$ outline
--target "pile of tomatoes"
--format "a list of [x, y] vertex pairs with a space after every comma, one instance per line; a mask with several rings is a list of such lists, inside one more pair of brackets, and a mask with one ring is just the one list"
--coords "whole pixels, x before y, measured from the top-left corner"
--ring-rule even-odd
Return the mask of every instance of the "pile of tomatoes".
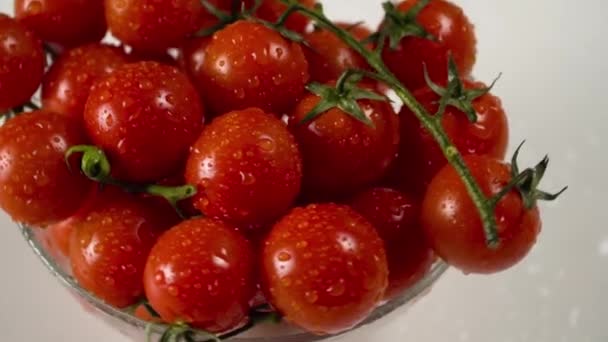
[[[173, 324], [178, 322], [216, 334], [243, 326], [255, 306], [266, 303], [292, 324], [318, 334], [338, 333], [359, 324], [381, 303], [404, 292], [426, 274], [437, 257], [466, 272], [491, 273], [513, 266], [527, 254], [541, 229], [538, 208], [525, 208], [521, 195], [515, 189], [500, 200], [495, 211], [501, 243], [497, 248], [487, 247], [480, 217], [456, 171], [447, 164], [442, 150], [407, 106], [399, 110], [383, 99], [357, 99], [365, 121], [335, 106], [327, 106], [311, 119], [309, 115], [324, 99], [306, 88], [312, 81], [332, 87], [346, 69], [370, 69], [369, 63], [332, 32], [315, 27], [303, 13], [292, 13], [281, 27], [273, 26], [288, 6], [279, 0], [250, 1], [150, 0], [15, 0], [15, 18], [0, 14], [0, 108], [6, 122], [0, 129], [0, 206], [17, 222], [46, 229], [52, 250], [69, 261], [75, 279], [87, 290], [117, 308], [129, 308], [144, 299], [158, 316], [155, 321]], [[405, 34], [397, 41], [386, 42], [380, 54], [385, 64], [431, 114], [437, 109], [440, 96], [425, 80], [423, 64], [434, 83], [446, 84], [449, 55], [453, 57], [466, 91], [486, 88], [470, 76], [476, 57], [476, 40], [473, 25], [458, 6], [446, 0], [406, 0], [391, 6], [394, 17], [428, 35]], [[471, 101], [477, 119], [473, 122], [456, 106], [448, 106], [440, 122], [487, 196], [496, 194], [512, 180], [511, 166], [504, 162], [508, 139], [508, 123], [499, 99], [487, 92]], [[101, 185], [82, 174], [79, 153], [67, 153], [72, 147], [95, 146], [107, 156], [115, 184]], [[165, 199], [129, 190], [119, 184], [172, 187], [191, 183], [197, 194], [178, 203], [184, 218]], [[337, 23], [370, 49], [378, 48], [364, 24]], [[365, 78], [352, 86], [382, 95], [387, 87]], [[108, 31], [121, 45], [100, 42]], [[232, 13], [249, 13], [231, 22]], [[34, 94], [41, 87], [39, 110]], [[300, 2], [313, 9], [314, 0]]]

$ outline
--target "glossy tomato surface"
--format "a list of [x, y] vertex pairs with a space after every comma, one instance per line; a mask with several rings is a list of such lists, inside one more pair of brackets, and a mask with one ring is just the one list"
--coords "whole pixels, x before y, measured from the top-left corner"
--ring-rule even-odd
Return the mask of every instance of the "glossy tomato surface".
[[267, 237], [263, 246], [262, 263], [263, 286], [270, 302], [288, 321], [309, 331], [319, 334], [339, 333], [352, 327], [366, 318], [381, 300], [387, 286], [388, 271], [384, 246], [374, 227], [360, 215], [349, 207], [332, 204], [323, 204], [294, 209], [277, 223]]
[[122, 66], [109, 75], [95, 83], [86, 104], [84, 116], [87, 130], [93, 142], [108, 154], [113, 170], [113, 175], [120, 179], [138, 182], [154, 181], [170, 175], [182, 167], [190, 146], [199, 135], [203, 124], [203, 108], [198, 94], [185, 75], [175, 68], [154, 62], [140, 62]]

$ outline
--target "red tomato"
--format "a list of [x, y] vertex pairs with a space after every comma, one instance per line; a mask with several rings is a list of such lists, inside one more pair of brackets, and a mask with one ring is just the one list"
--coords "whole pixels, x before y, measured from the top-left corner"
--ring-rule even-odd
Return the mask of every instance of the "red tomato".
[[[499, 98], [488, 93], [476, 99], [472, 103], [477, 115], [477, 123], [471, 123], [463, 112], [454, 107], [448, 106], [442, 120], [442, 125], [450, 139], [460, 152], [465, 155], [487, 155], [500, 159], [505, 158], [509, 134], [508, 121]], [[404, 107], [400, 113], [401, 127], [401, 136], [400, 151], [395, 170], [392, 173], [393, 183], [406, 192], [422, 196], [432, 178], [447, 162], [438, 144], [409, 109]], [[426, 86], [413, 94], [430, 113], [435, 113], [438, 108], [437, 103], [441, 98]], [[463, 85], [467, 89], [481, 89], [486, 87], [482, 83], [465, 80]]]
[[85, 104], [91, 88], [95, 81], [110, 74], [119, 66], [126, 63], [127, 59], [123, 52], [118, 48], [100, 44], [89, 44], [68, 51], [61, 55], [53, 64], [44, 78], [42, 89], [42, 101], [44, 108], [59, 113], [82, 120]]
[[107, 27], [105, 19], [102, 14], [104, 10], [103, 0], [14, 0], [14, 6], [16, 18], [35, 31], [44, 41], [57, 44], [63, 47], [72, 47], [88, 43], [100, 41], [106, 35]]
[[72, 217], [48, 227], [47, 229], [48, 246], [51, 251], [62, 257], [69, 257], [69, 250], [70, 240], [74, 225], [78, 218]]
[[295, 140], [280, 120], [257, 109], [250, 108], [246, 110], [231, 112], [215, 119], [204, 131], [193, 147], [187, 164], [185, 176], [187, 183], [198, 185], [198, 193], [194, 199], [194, 203], [205, 215], [226, 220], [241, 228], [258, 227], [272, 222], [286, 212], [299, 193], [301, 180], [301, 159]]
[[171, 47], [177, 47], [184, 38], [198, 30], [198, 24], [202, 9], [200, 0], [175, 0], [169, 1], [147, 0], [105, 0], [105, 12], [109, 27], [114, 36], [124, 43], [140, 51], [161, 51]]
[[144, 281], [146, 295], [151, 305], [161, 316], [164, 321], [172, 323], [180, 321], [197, 328], [216, 333], [235, 328], [246, 319], [249, 311], [249, 302], [255, 293], [256, 285], [254, 279], [254, 256], [249, 242], [231, 227], [217, 220], [203, 218], [185, 221], [163, 234], [151, 251], [145, 268]]
[[159, 51], [155, 52], [134, 50], [135, 49], [130, 48], [128, 52], [128, 57], [131, 62], [137, 62], [152, 61], [164, 64], [171, 66], [177, 66], [177, 62], [175, 58], [167, 51]]
[[[426, 85], [423, 70], [423, 63], [427, 66], [430, 77], [436, 82], [445, 82], [447, 78], [448, 55], [451, 53], [462, 76], [469, 76], [476, 61], [476, 39], [473, 26], [460, 7], [446, 0], [431, 0], [427, 6], [417, 15], [417, 21], [425, 30], [436, 38], [436, 42], [425, 38], [410, 36], [404, 38], [396, 49], [392, 50], [387, 44], [383, 52], [382, 57], [389, 68], [408, 89], [414, 90]], [[404, 0], [396, 6], [398, 10], [405, 13], [411, 9], [420, 0]]]
[[388, 103], [376, 101], [364, 100], [358, 101], [363, 110], [373, 123], [374, 127], [368, 126], [339, 109], [335, 108], [323, 113], [311, 122], [303, 125], [299, 124], [305, 117], [320, 101], [320, 97], [311, 94], [304, 98], [294, 109], [289, 118], [289, 127], [298, 142], [303, 155], [304, 173], [304, 190], [313, 197], [333, 197], [352, 193], [382, 178], [385, 172], [395, 157], [399, 142], [399, 119]]
[[[458, 174], [451, 166], [445, 166], [435, 177], [431, 183], [424, 199], [422, 211], [422, 221], [428, 240], [438, 255], [451, 265], [467, 273], [492, 273], [504, 270], [516, 264], [526, 256], [536, 242], [541, 226], [539, 211], [536, 206], [529, 211], [524, 207], [521, 196], [517, 190], [511, 191], [499, 202], [495, 210], [495, 214], [500, 241], [498, 249], [492, 249], [486, 245], [486, 240], [481, 220], [478, 212]], [[512, 179], [511, 166], [499, 160], [484, 156], [466, 156], [465, 161], [475, 179], [487, 197], [491, 197], [501, 191]]]
[[[256, 16], [264, 20], [272, 22], [276, 22], [288, 7], [279, 0], [264, 0], [256, 13]], [[286, 27], [291, 30], [298, 32], [304, 32], [309, 25], [310, 21], [307, 17], [299, 13], [294, 13], [286, 20]], [[316, 4], [316, 0], [299, 0], [298, 2], [309, 8], [313, 8]]]
[[[317, 29], [305, 35], [305, 38], [310, 47], [304, 48], [305, 55], [309, 64], [309, 71], [312, 80], [323, 83], [338, 79], [343, 72], [347, 69], [367, 69], [368, 65], [364, 58], [351, 48], [333, 33], [322, 29]], [[364, 39], [370, 35], [372, 31], [361, 25], [357, 25], [351, 29], [351, 34], [360, 40]], [[347, 28], [353, 25], [345, 24], [339, 24], [339, 26]]]
[[146, 260], [150, 250], [163, 230], [175, 223], [170, 215], [166, 215], [156, 207], [149, 207], [135, 196], [127, 194], [118, 189], [108, 188], [96, 196], [95, 203], [77, 224], [70, 242], [70, 258], [74, 276], [81, 286], [111, 305], [121, 308], [134, 304], [143, 294], [143, 284], [142, 279]]
[[420, 202], [406, 195], [394, 190], [386, 188], [372, 188], [355, 196], [350, 202], [351, 207], [373, 224], [383, 241], [386, 249], [389, 273], [389, 285], [385, 296], [388, 300], [397, 296], [423, 278], [430, 268], [434, 260], [434, 255], [427, 243], [419, 220], [420, 212]]
[[77, 210], [87, 194], [91, 184], [77, 172], [70, 172], [64, 159], [65, 154], [71, 146], [85, 144], [87, 139], [79, 122], [49, 111], [38, 111], [29, 113], [24, 113], [10, 120], [0, 128], [0, 207], [16, 221], [35, 226], [45, 226], [56, 223], [69, 217]]
[[182, 69], [196, 83], [196, 77], [203, 72], [203, 65], [205, 60], [207, 47], [211, 41], [211, 37], [201, 37], [187, 40], [182, 46], [178, 58], [178, 64]]
[[0, 46], [0, 113], [3, 113], [12, 108], [21, 105], [29, 100], [40, 84], [43, 76], [45, 65], [45, 55], [43, 50], [41, 41], [30, 31], [13, 19], [4, 14], [0, 14], [0, 36], [3, 42]]
[[328, 334], [339, 333], [352, 327], [364, 320], [381, 300], [387, 286], [388, 271], [385, 252], [382, 241], [371, 224], [349, 207], [332, 204], [324, 204], [295, 209], [276, 224], [266, 239], [262, 255], [263, 284], [270, 303], [292, 323], [309, 331], [319, 334]]
[[288, 41], [275, 31], [260, 24], [248, 21], [239, 21], [215, 33], [206, 50], [201, 70], [191, 76], [204, 100], [214, 115], [220, 115], [230, 111], [254, 107], [258, 107], [267, 112], [281, 114], [295, 104], [297, 98], [301, 95], [308, 80], [308, 65], [299, 44]]
[[149, 322], [161, 324], [164, 323], [161, 319], [152, 315], [144, 305], [140, 305], [135, 309], [134, 314], [135, 316], [140, 319]]
[[142, 62], [122, 66], [113, 73], [95, 83], [86, 104], [84, 117], [88, 132], [94, 143], [108, 153], [115, 177], [120, 179], [137, 182], [155, 181], [172, 174], [180, 168], [187, 155], [189, 147], [196, 139], [200, 133], [203, 122], [203, 109], [197, 93], [186, 77], [175, 68], [154, 62]]

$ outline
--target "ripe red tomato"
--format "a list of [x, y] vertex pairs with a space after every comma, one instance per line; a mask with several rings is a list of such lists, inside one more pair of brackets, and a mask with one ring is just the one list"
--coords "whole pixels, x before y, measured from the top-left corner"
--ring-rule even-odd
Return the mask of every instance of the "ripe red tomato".
[[157, 317], [153, 316], [143, 304], [137, 307], [134, 312], [135, 317], [148, 322], [156, 323], [160, 324], [164, 323], [163, 320]]
[[373, 123], [374, 127], [368, 126], [339, 109], [334, 108], [322, 114], [307, 124], [299, 124], [305, 117], [320, 101], [320, 97], [311, 94], [305, 97], [294, 109], [289, 118], [289, 126], [299, 144], [303, 156], [304, 172], [303, 189], [314, 198], [323, 197], [332, 197], [350, 194], [382, 178], [385, 172], [395, 157], [399, 142], [399, 119], [389, 104], [385, 102], [362, 100], [358, 101], [365, 113]]
[[261, 24], [248, 21], [238, 21], [216, 33], [207, 47], [203, 64], [199, 72], [191, 76], [205, 102], [214, 115], [220, 115], [230, 111], [256, 107], [270, 113], [281, 114], [292, 106], [303, 92], [308, 79], [308, 65], [299, 44], [288, 41], [275, 31]]
[[202, 218], [182, 222], [162, 235], [150, 253], [145, 269], [144, 282], [146, 295], [151, 305], [161, 316], [164, 321], [172, 323], [180, 321], [197, 328], [216, 333], [235, 328], [246, 319], [249, 311], [249, 302], [255, 293], [256, 285], [254, 278], [254, 255], [249, 242], [231, 227], [217, 220]]
[[61, 257], [69, 257], [69, 248], [71, 235], [73, 231], [77, 218], [71, 216], [70, 218], [50, 226], [46, 230], [48, 247], [52, 252]]
[[107, 29], [105, 18], [102, 14], [104, 10], [103, 0], [14, 0], [15, 15], [18, 19], [33, 30], [46, 42], [58, 44], [62, 47], [67, 48], [93, 42], [98, 42], [105, 36]]
[[211, 41], [211, 37], [200, 37], [196, 38], [188, 39], [181, 47], [177, 62], [181, 69], [196, 83], [196, 77], [203, 72], [203, 64], [205, 60], [207, 47]]
[[[460, 152], [465, 155], [487, 155], [500, 159], [505, 158], [509, 135], [508, 121], [499, 98], [488, 93], [476, 99], [472, 103], [477, 115], [477, 122], [472, 124], [463, 112], [454, 107], [448, 106], [442, 120], [442, 125], [450, 139]], [[440, 148], [433, 138], [409, 109], [404, 107], [400, 113], [401, 127], [401, 139], [399, 156], [391, 176], [395, 185], [406, 192], [422, 196], [431, 180], [434, 176], [447, 162]], [[413, 94], [430, 113], [436, 113], [440, 97], [426, 86]], [[467, 89], [482, 89], [486, 86], [482, 83], [465, 80], [463, 85]]]
[[175, 68], [154, 62], [142, 62], [122, 66], [109, 75], [95, 83], [86, 104], [84, 117], [88, 132], [93, 142], [108, 154], [115, 177], [128, 181], [143, 182], [158, 180], [178, 170], [187, 156], [188, 150], [200, 133], [203, 123], [203, 109], [197, 93], [186, 77]]
[[[453, 3], [446, 0], [431, 0], [427, 6], [417, 15], [417, 21], [425, 30], [436, 38], [436, 42], [425, 38], [410, 36], [403, 38], [398, 47], [393, 51], [388, 45], [384, 48], [382, 56], [389, 69], [394, 73], [405, 86], [411, 90], [418, 89], [426, 84], [423, 71], [423, 62], [427, 66], [430, 77], [436, 82], [445, 82], [447, 78], [448, 55], [451, 53], [461, 74], [465, 76], [470, 75], [476, 59], [476, 40], [474, 28], [460, 7]], [[410, 10], [420, 0], [404, 0], [397, 5], [397, 10], [404, 13]]]
[[127, 194], [118, 189], [108, 188], [99, 193], [90, 211], [78, 221], [70, 242], [70, 258], [74, 276], [81, 286], [111, 305], [121, 308], [134, 304], [143, 294], [143, 284], [142, 279], [146, 260], [150, 250], [161, 233], [175, 223], [170, 215], [166, 215], [156, 207], [149, 207], [135, 196]]
[[[276, 22], [288, 7], [279, 0], [264, 0], [256, 13], [256, 16], [264, 20], [272, 22]], [[287, 20], [285, 26], [289, 29], [298, 32], [305, 32], [310, 22], [309, 18], [299, 13], [293, 13]], [[313, 8], [316, 4], [316, 0], [299, 0], [298, 2], [309, 8]]]
[[[305, 38], [310, 47], [305, 47], [304, 50], [309, 66], [310, 77], [314, 81], [324, 83], [338, 79], [343, 72], [347, 69], [367, 69], [368, 65], [364, 58], [351, 48], [333, 33], [326, 30], [318, 29], [306, 34]], [[370, 35], [371, 31], [362, 25], [358, 25], [351, 28], [351, 34], [360, 40], [364, 39]], [[345, 24], [339, 24], [339, 26], [347, 28], [353, 25]]]
[[0, 207], [16, 221], [35, 226], [45, 226], [56, 223], [69, 217], [77, 210], [84, 199], [91, 185], [88, 180], [77, 172], [70, 172], [64, 159], [64, 155], [71, 146], [85, 144], [87, 139], [79, 122], [49, 111], [38, 111], [22, 114], [10, 120], [0, 128]]
[[[438, 255], [451, 265], [467, 273], [492, 273], [504, 270], [516, 264], [526, 256], [536, 242], [541, 226], [539, 211], [536, 206], [529, 211], [524, 207], [521, 196], [517, 190], [510, 191], [497, 205], [495, 213], [500, 241], [498, 249], [492, 249], [486, 245], [486, 239], [479, 214], [462, 181], [454, 169], [448, 165], [437, 174], [431, 183], [424, 199], [422, 210], [422, 221], [428, 240]], [[465, 162], [486, 196], [491, 197], [501, 191], [512, 179], [511, 166], [499, 160], [485, 156], [466, 156]]]
[[430, 268], [434, 260], [434, 254], [426, 242], [420, 222], [420, 202], [411, 197], [389, 188], [372, 188], [357, 195], [350, 201], [351, 207], [373, 224], [383, 241], [387, 255], [389, 274], [389, 285], [386, 292], [385, 297], [390, 299], [397, 296], [423, 278]]
[[45, 109], [66, 115], [82, 121], [85, 104], [91, 88], [95, 81], [113, 72], [117, 67], [127, 63], [127, 56], [118, 48], [100, 44], [88, 44], [68, 51], [61, 55], [53, 64], [43, 79], [42, 94], [42, 102]]
[[202, 10], [200, 0], [178, 0], [168, 1], [146, 0], [105, 0], [105, 12], [110, 30], [120, 41], [140, 51], [163, 51], [170, 47], [177, 47], [183, 39], [197, 30]]
[[134, 63], [137, 62], [152, 61], [171, 66], [177, 66], [177, 62], [175, 58], [167, 51], [152, 52], [148, 51], [141, 51], [129, 48], [128, 55], [129, 60]]
[[319, 334], [330, 334], [342, 332], [361, 322], [376, 306], [382, 298], [387, 286], [388, 272], [385, 252], [382, 241], [373, 226], [351, 208], [333, 204], [324, 204], [295, 209], [276, 224], [266, 239], [262, 254], [263, 287], [271, 304], [290, 322], [309, 331]]
[[194, 205], [206, 215], [222, 219], [242, 228], [258, 227], [272, 222], [286, 212], [299, 193], [302, 173], [301, 166], [301, 159], [296, 142], [283, 123], [277, 118], [258, 109], [251, 108], [246, 110], [231, 112], [217, 118], [204, 130], [201, 136], [193, 146], [186, 168], [185, 178], [187, 182], [198, 186], [198, 192], [194, 199]]
[[4, 14], [0, 14], [0, 38], [1, 36], [4, 44], [0, 44], [0, 113], [3, 113], [12, 108], [21, 105], [29, 100], [40, 84], [43, 76], [45, 65], [45, 55], [43, 50], [41, 41], [30, 31], [13, 19]]

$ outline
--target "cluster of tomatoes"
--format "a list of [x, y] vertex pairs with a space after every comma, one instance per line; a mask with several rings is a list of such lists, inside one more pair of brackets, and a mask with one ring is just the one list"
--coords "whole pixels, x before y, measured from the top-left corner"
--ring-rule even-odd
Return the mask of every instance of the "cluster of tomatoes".
[[[0, 129], [0, 206], [17, 222], [45, 228], [54, 249], [68, 259], [74, 276], [81, 286], [115, 307], [126, 308], [145, 298], [164, 323], [180, 322], [214, 333], [229, 331], [245, 323], [251, 308], [262, 299], [294, 325], [319, 334], [339, 333], [359, 323], [382, 302], [395, 297], [425, 276], [437, 256], [466, 272], [490, 273], [510, 267], [528, 253], [541, 227], [537, 207], [526, 208], [516, 188], [501, 199], [495, 210], [501, 244], [496, 248], [487, 247], [481, 220], [457, 172], [448, 165], [441, 148], [405, 105], [398, 116], [390, 102], [370, 96], [355, 99], [364, 120], [323, 98], [347, 69], [370, 69], [368, 62], [331, 31], [314, 27], [303, 13], [292, 13], [282, 24], [273, 26], [288, 7], [283, 1], [179, 0], [15, 0], [15, 18], [0, 14], [0, 110], [7, 121]], [[426, 82], [423, 64], [434, 83], [446, 85], [449, 54], [460, 71], [462, 91], [481, 91], [486, 86], [470, 79], [476, 53], [474, 28], [460, 8], [447, 0], [408, 0], [386, 7], [394, 29], [402, 30], [398, 40], [388, 33], [381, 55], [383, 61], [429, 112], [436, 112], [441, 95]], [[447, 106], [440, 122], [487, 196], [498, 194], [513, 178], [510, 166], [504, 162], [508, 138], [507, 120], [499, 99], [483, 90], [470, 102], [477, 119], [472, 121], [459, 106]], [[67, 153], [72, 147], [94, 145], [108, 157], [112, 179], [141, 187], [195, 185], [197, 194], [178, 205], [189, 218], [184, 219], [162, 198], [127, 191], [114, 183], [101, 187], [81, 172], [77, 153]], [[371, 31], [361, 24], [338, 23], [370, 50], [377, 47]], [[360, 93], [381, 93], [385, 87], [367, 79], [345, 84]], [[41, 86], [41, 109], [27, 111], [33, 94]], [[100, 42], [108, 31], [122, 43], [119, 47]], [[309, 83], [317, 81], [316, 92], [305, 89]], [[53, 51], [53, 63], [46, 63], [48, 49]], [[313, 0], [300, 2], [313, 9]]]

